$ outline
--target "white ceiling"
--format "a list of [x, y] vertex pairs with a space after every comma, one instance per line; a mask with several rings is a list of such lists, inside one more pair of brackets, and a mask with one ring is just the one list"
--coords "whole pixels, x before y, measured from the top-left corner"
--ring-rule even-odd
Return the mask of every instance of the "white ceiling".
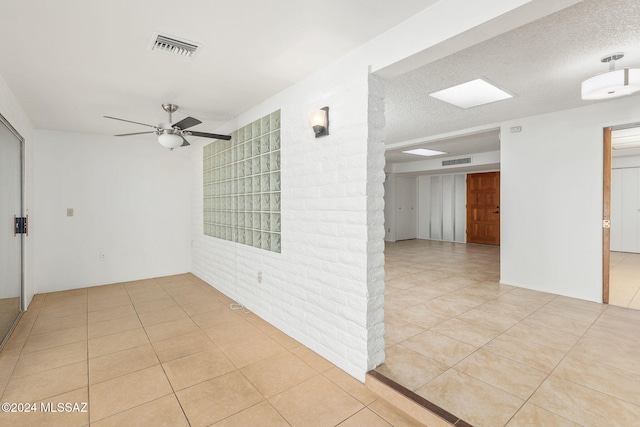
[[[600, 58], [608, 54], [623, 51], [626, 57], [616, 63], [618, 67], [640, 67], [640, 0], [586, 0], [578, 4], [411, 71], [387, 82], [385, 111], [387, 116], [385, 142], [392, 147], [422, 147], [436, 149], [444, 144], [451, 146], [453, 140], [441, 141], [433, 136], [508, 120], [587, 105], [580, 97], [580, 83], [586, 78], [607, 71], [607, 65], [601, 63]], [[514, 98], [465, 110], [432, 98], [427, 94], [477, 78], [484, 78], [513, 94]], [[471, 153], [495, 150], [499, 145], [497, 133], [477, 133], [477, 143], [472, 142], [475, 136], [462, 136], [461, 150], [467, 149]], [[387, 162], [419, 160], [418, 156], [399, 154], [400, 148], [388, 151]]]
[[[215, 131], [216, 126], [273, 95], [437, 2], [433, 0], [368, 1], [364, 0], [279, 0], [268, 2], [253, 0], [184, 0], [178, 3], [165, 0], [113, 0], [102, 2], [82, 0], [1, 0], [0, 27], [0, 75], [4, 78], [37, 128], [103, 134], [143, 131], [139, 126], [103, 119], [105, 114], [154, 125], [167, 119], [160, 106], [167, 101], [181, 105], [174, 122], [189, 114], [205, 122], [192, 130]], [[640, 66], [640, 0], [586, 0], [564, 10], [431, 63], [388, 81], [386, 100], [386, 143], [392, 147], [407, 145], [438, 147], [455, 155], [495, 150], [500, 145], [495, 130], [439, 141], [434, 136], [486, 124], [584, 105], [578, 92], [582, 79], [607, 70], [598, 59], [611, 52], [624, 51], [626, 55], [618, 66]], [[464, 110], [428, 97], [428, 93], [483, 76], [515, 95], [513, 99]], [[200, 43], [202, 49], [192, 61], [149, 51], [150, 40], [157, 31]], [[417, 160], [395, 149], [389, 152], [388, 161]]]
[[[139, 126], [103, 119], [103, 114], [151, 124], [167, 120], [160, 104], [170, 102], [181, 106], [173, 121], [191, 115], [206, 122], [192, 130], [215, 131], [216, 120], [226, 120], [252, 107], [435, 3], [438, 0], [405, 0], [383, 1], [353, 0], [270, 0], [182, 0], [178, 2], [165, 0], [2, 0], [0, 7], [0, 72], [37, 128], [103, 134], [143, 131]], [[200, 43], [202, 48], [193, 61], [152, 52], [148, 49], [153, 35], [157, 31]]]

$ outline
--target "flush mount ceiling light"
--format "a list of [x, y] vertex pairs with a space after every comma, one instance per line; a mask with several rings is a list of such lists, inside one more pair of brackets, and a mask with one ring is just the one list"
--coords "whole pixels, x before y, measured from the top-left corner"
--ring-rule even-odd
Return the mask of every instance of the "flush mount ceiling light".
[[482, 79], [477, 79], [455, 86], [429, 94], [430, 96], [459, 107], [466, 109], [510, 98], [513, 96]]
[[594, 76], [582, 82], [581, 89], [581, 95], [583, 100], [598, 100], [621, 97], [640, 91], [640, 69], [631, 69], [627, 68], [618, 70], [615, 69], [615, 61], [624, 57], [624, 53], [616, 53], [601, 58], [601, 62], [605, 63], [609, 63], [609, 71], [605, 73]]
[[405, 151], [401, 151], [404, 153], [417, 155], [424, 156], [435, 156], [445, 154], [449, 154], [446, 152], [435, 150], [420, 148], [418, 149], [414, 149]]

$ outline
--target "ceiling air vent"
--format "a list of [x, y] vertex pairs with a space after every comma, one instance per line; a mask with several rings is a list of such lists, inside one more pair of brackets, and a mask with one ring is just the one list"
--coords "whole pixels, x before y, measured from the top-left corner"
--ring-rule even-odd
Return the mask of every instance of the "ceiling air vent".
[[464, 164], [469, 164], [473, 161], [471, 157], [465, 157], [467, 158], [462, 158], [447, 160], [443, 160], [442, 162], [442, 166], [450, 166]]
[[158, 51], [182, 57], [187, 58], [193, 58], [196, 52], [199, 47], [196, 43], [184, 40], [180, 40], [176, 38], [161, 34], [156, 34], [154, 39], [152, 39], [152, 43], [151, 50]]

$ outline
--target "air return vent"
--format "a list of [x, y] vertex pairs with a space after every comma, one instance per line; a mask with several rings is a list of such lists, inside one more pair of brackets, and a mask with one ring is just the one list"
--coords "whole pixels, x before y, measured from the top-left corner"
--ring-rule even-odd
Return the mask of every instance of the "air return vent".
[[447, 160], [443, 160], [442, 162], [442, 166], [450, 166], [464, 164], [469, 164], [473, 161], [471, 157], [465, 157], [467, 158], [462, 158]]
[[196, 43], [184, 40], [180, 40], [176, 38], [161, 34], [156, 34], [152, 42], [151, 50], [158, 51], [186, 58], [193, 58], [196, 52], [199, 47]]

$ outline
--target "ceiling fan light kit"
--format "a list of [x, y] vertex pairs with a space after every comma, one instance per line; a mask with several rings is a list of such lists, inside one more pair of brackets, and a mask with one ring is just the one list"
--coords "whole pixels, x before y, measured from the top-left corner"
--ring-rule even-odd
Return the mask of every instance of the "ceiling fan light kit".
[[600, 100], [614, 98], [629, 95], [640, 91], [640, 69], [627, 68], [615, 70], [615, 61], [624, 57], [624, 53], [615, 53], [601, 58], [601, 62], [605, 63], [609, 63], [609, 71], [605, 73], [594, 76], [582, 82], [581, 89], [581, 95], [583, 100]]
[[171, 150], [183, 146], [189, 146], [190, 144], [185, 138], [185, 136], [194, 136], [201, 137], [224, 140], [230, 140], [232, 136], [217, 134], [185, 130], [203, 122], [192, 117], [187, 117], [171, 125], [172, 119], [172, 114], [178, 110], [178, 105], [168, 103], [162, 104], [162, 108], [168, 113], [169, 117], [168, 123], [161, 123], [156, 126], [109, 116], [103, 116], [106, 118], [132, 123], [154, 128], [154, 131], [140, 132], [114, 135], [117, 136], [126, 136], [155, 133], [158, 137], [158, 141], [160, 145]]

